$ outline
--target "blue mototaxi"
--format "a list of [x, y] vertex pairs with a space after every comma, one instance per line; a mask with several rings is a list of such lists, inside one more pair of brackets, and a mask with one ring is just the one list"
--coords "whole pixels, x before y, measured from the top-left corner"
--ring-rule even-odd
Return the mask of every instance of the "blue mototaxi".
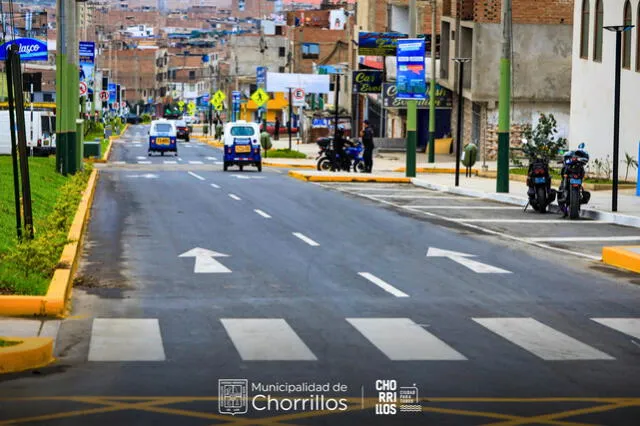
[[224, 149], [223, 170], [227, 171], [230, 166], [237, 165], [242, 172], [244, 165], [249, 165], [257, 167], [258, 171], [262, 172], [261, 149], [259, 141], [259, 128], [257, 124], [243, 121], [236, 121], [238, 122], [228, 123], [225, 126], [223, 141], [224, 139]]
[[148, 156], [151, 156], [151, 152], [159, 152], [163, 157], [165, 152], [174, 152], [175, 157], [178, 155], [177, 146], [177, 130], [175, 124], [167, 120], [158, 120], [152, 122], [149, 134], [149, 139]]

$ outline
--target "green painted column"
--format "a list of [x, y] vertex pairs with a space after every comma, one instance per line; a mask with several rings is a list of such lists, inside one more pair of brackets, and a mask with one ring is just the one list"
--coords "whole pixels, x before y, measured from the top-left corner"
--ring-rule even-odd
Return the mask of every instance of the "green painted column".
[[498, 155], [496, 191], [500, 193], [509, 193], [509, 158], [510, 136], [510, 115], [511, 93], [511, 33], [512, 19], [511, 0], [504, 0], [503, 23], [503, 31], [502, 54], [500, 65], [499, 117], [498, 128]]
[[416, 158], [417, 136], [417, 101], [411, 100], [407, 102], [407, 143], [406, 166], [406, 177], [416, 177]]
[[[436, 83], [435, 75], [433, 75], [430, 83], [429, 98], [430, 102], [429, 107], [430, 107], [429, 116], [429, 130], [428, 153], [428, 163], [435, 163], [435, 139], [436, 117], [435, 103]], [[432, 60], [434, 63], [435, 61], [433, 58]]]

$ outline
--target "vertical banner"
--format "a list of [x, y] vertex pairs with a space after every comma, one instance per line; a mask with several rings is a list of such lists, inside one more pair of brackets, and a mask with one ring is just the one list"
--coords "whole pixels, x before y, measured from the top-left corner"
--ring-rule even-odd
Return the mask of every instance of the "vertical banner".
[[233, 91], [232, 94], [232, 114], [233, 120], [231, 121], [236, 121], [239, 119], [238, 114], [239, 116], [240, 106], [240, 100], [241, 92], [237, 91]]
[[95, 42], [80, 41], [79, 44], [80, 83], [85, 83], [88, 89], [88, 93], [93, 93], [95, 86]]
[[[259, 66], [256, 72], [256, 83], [258, 88], [265, 89], [266, 85], [267, 67]], [[259, 107], [258, 112], [259, 110], [259, 116], [262, 120], [266, 118], [267, 105], [266, 104]]]
[[397, 74], [396, 78], [397, 94], [397, 98], [402, 99], [411, 99], [420, 100], [425, 99], [426, 95], [425, 51], [425, 39], [399, 39], [397, 42]]
[[117, 102], [117, 85], [114, 83], [108, 83], [109, 101], [109, 105], [113, 110], [113, 104]]

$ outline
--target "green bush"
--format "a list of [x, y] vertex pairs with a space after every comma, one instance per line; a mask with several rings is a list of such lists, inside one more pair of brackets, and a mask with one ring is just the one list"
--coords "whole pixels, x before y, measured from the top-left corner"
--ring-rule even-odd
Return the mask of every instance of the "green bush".
[[268, 132], [264, 131], [263, 131], [260, 136], [260, 143], [262, 147], [263, 150], [269, 150], [273, 147], [272, 146], [271, 138]]
[[145, 113], [141, 115], [141, 117], [143, 124], [147, 124], [151, 123], [152, 119], [151, 115], [146, 113]]
[[307, 159], [306, 155], [298, 151], [286, 149], [278, 149], [274, 150], [269, 150], [267, 154], [268, 158], [279, 158], [300, 159]]

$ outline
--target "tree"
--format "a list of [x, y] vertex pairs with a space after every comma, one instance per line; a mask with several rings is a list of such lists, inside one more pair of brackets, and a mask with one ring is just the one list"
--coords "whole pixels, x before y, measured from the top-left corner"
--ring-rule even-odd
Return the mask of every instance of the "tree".
[[629, 182], [628, 181], [628, 178], [629, 168], [636, 168], [637, 170], [638, 165], [638, 161], [632, 156], [627, 153], [625, 153], [625, 158], [626, 170], [625, 181]]
[[524, 125], [523, 136], [524, 140], [522, 149], [525, 155], [531, 159], [542, 158], [548, 160], [554, 158], [559, 154], [560, 150], [566, 147], [567, 143], [566, 138], [556, 138], [557, 130], [557, 123], [553, 114], [546, 115], [542, 112], [539, 117], [538, 122], [535, 128], [530, 125]]

